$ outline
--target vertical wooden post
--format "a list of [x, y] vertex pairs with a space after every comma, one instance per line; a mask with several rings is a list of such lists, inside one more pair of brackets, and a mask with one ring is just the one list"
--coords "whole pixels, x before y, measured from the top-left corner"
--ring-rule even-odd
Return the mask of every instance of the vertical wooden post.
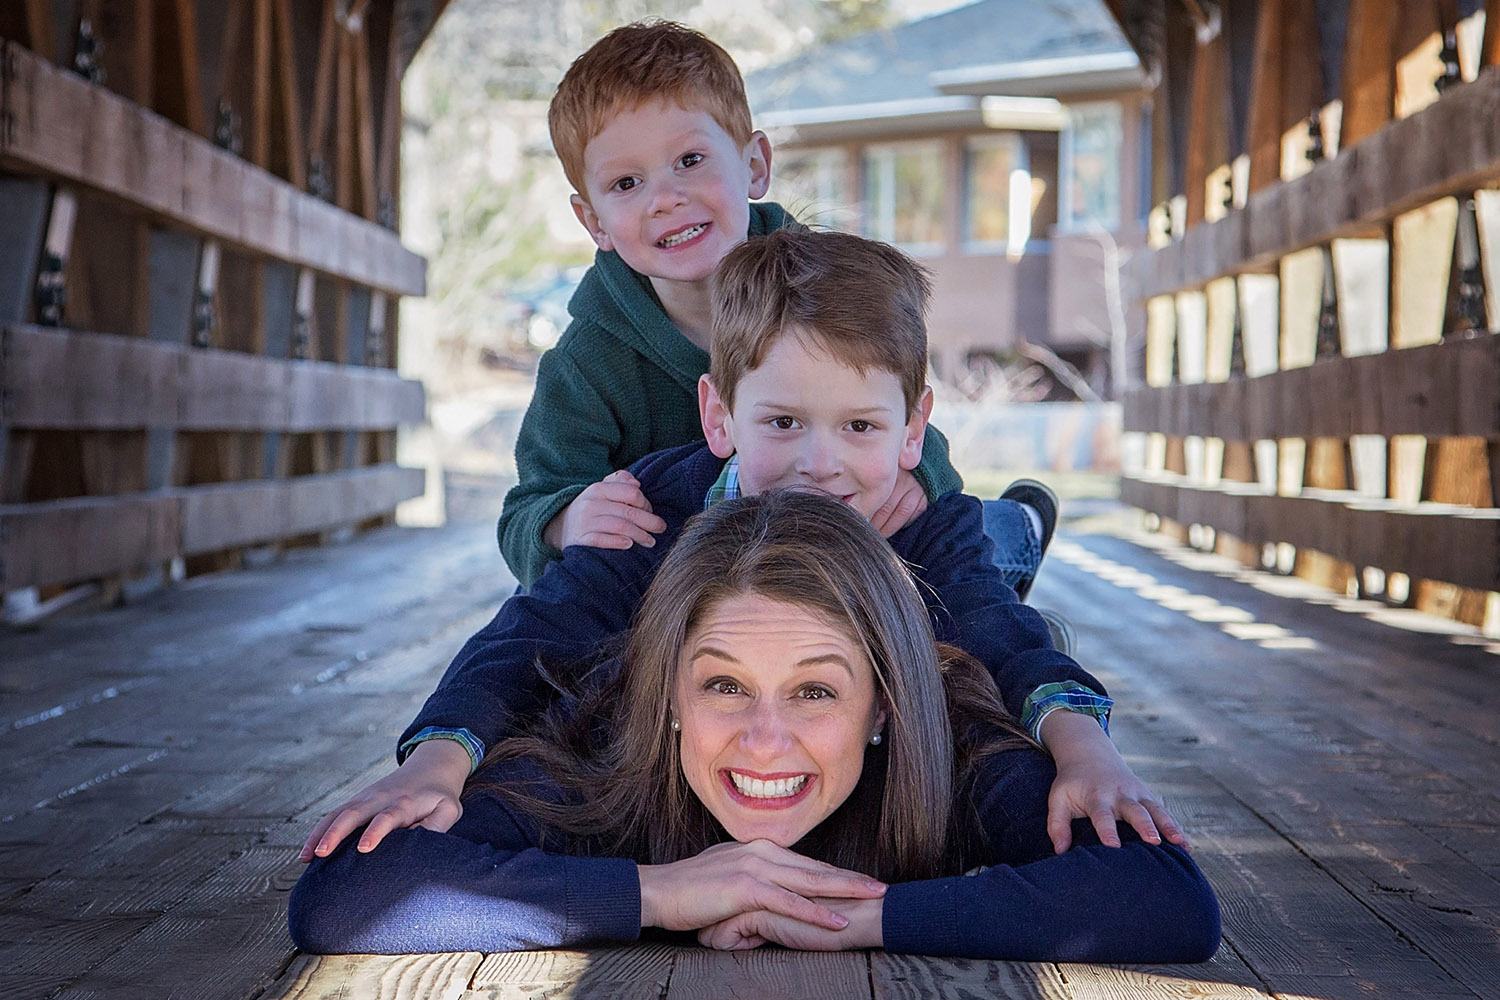
[[1385, 0], [1351, 0], [1348, 12], [1342, 95], [1343, 106], [1340, 147], [1347, 148], [1379, 129], [1393, 114], [1395, 87], [1394, 58], [1395, 36], [1400, 7]]
[[1251, 72], [1251, 94], [1248, 139], [1249, 166], [1248, 187], [1252, 193], [1270, 185], [1280, 178], [1281, 107], [1283, 46], [1281, 40], [1284, 0], [1265, 0], [1258, 7], [1259, 17], [1256, 32], [1257, 42]]

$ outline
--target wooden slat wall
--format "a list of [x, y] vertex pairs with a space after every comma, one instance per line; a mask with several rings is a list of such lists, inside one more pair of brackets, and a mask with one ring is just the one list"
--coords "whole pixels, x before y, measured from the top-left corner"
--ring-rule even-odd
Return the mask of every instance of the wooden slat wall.
[[41, 588], [20, 607], [77, 583], [102, 579], [107, 600], [129, 575], [173, 576], [238, 566], [245, 546], [326, 540], [331, 530], [387, 522], [396, 504], [422, 491], [421, 475], [394, 466], [396, 428], [423, 420], [423, 388], [394, 374], [400, 296], [425, 291], [425, 262], [396, 235], [401, 74], [444, 2], [397, 15], [396, 0], [152, 0], [30, 0], [0, 14], [0, 232], [7, 246], [0, 254], [0, 589]]
[[[1190, 108], [1175, 93], [1164, 94], [1169, 123], [1158, 131], [1154, 155], [1172, 161], [1188, 150], [1182, 189], [1157, 193], [1185, 204], [1188, 229], [1131, 262], [1126, 285], [1148, 304], [1147, 383], [1125, 397], [1125, 429], [1143, 437], [1121, 494], [1179, 529], [1198, 524], [1216, 532], [1196, 537], [1243, 558], [1260, 560], [1265, 542], [1296, 550], [1294, 570], [1342, 591], [1384, 585], [1388, 574], [1405, 574], [1414, 584], [1396, 597], [1500, 633], [1500, 512], [1500, 339], [1500, 52], [1500, 3], [1358, 0], [1316, 5], [1274, 0], [1242, 0], [1214, 33], [1189, 5], [1163, 4], [1167, 40], [1199, 29], [1191, 53], [1164, 46], [1163, 90], [1190, 69], [1195, 80]], [[1226, 53], [1241, 52], [1251, 24], [1255, 35], [1248, 110], [1236, 104], [1234, 63], [1223, 87]], [[1140, 4], [1125, 0], [1111, 7], [1123, 24]], [[1242, 145], [1232, 128], [1242, 120], [1247, 130]], [[1223, 162], [1244, 146], [1241, 165]], [[1168, 141], [1186, 125], [1186, 142]]]
[[8, 126], [0, 135], [0, 167], [22, 173], [41, 173], [119, 198], [136, 211], [265, 256], [283, 260], [395, 294], [421, 295], [425, 288], [425, 263], [403, 247], [395, 233], [301, 192], [275, 176], [111, 92], [51, 64], [15, 42], [4, 42], [0, 54], [11, 71], [4, 93]]
[[92, 579], [117, 572], [123, 567], [147, 566], [179, 558], [353, 525], [387, 511], [424, 491], [424, 471], [387, 464], [303, 477], [179, 488], [97, 498], [76, 498], [20, 505], [0, 505], [0, 588], [7, 590]]
[[380, 430], [423, 421], [425, 396], [421, 384], [384, 370], [312, 361], [287, 360], [99, 334], [24, 326], [0, 327], [0, 353], [7, 361], [0, 373], [0, 392], [7, 401], [7, 422], [12, 429], [101, 430], [165, 429], [187, 431], [271, 431], [295, 433], [338, 430]]

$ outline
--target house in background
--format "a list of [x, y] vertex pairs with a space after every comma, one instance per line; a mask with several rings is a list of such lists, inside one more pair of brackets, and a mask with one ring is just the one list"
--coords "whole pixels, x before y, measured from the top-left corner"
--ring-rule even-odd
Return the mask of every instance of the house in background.
[[929, 327], [934, 374], [943, 381], [961, 383], [975, 363], [1021, 356], [1042, 362], [1055, 376], [1054, 398], [1114, 394], [1126, 365], [1125, 338], [1141, 338], [1145, 321], [1113, 295], [1111, 265], [1144, 241], [1146, 153], [1150, 124], [1143, 76], [1135, 54], [1100, 0], [983, 0], [949, 12], [810, 50], [792, 61], [754, 73], [746, 80], [755, 122], [771, 134], [776, 152], [770, 196], [812, 224], [853, 231], [900, 246], [931, 268], [936, 289]]

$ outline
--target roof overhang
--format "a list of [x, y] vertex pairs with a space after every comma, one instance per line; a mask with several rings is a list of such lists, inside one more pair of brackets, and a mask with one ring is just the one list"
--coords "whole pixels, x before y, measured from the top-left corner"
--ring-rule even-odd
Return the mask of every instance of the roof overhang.
[[907, 135], [944, 131], [993, 129], [1057, 131], [1067, 126], [1068, 109], [1052, 98], [955, 95], [904, 100], [845, 105], [762, 113], [756, 117], [758, 126], [786, 134], [785, 142], [824, 143], [898, 134]]
[[980, 96], [991, 95], [1044, 96], [1051, 97], [1078, 93], [1138, 89], [1144, 86], [1145, 77], [1134, 51], [1124, 50], [1073, 57], [1028, 60], [937, 71], [929, 75], [928, 82], [942, 94]]

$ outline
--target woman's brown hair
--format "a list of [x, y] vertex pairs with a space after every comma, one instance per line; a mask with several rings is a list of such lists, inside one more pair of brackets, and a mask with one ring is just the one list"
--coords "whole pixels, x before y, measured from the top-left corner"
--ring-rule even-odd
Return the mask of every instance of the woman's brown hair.
[[[726, 598], [751, 593], [807, 609], [850, 635], [874, 667], [877, 694], [889, 715], [882, 744], [866, 748], [862, 775], [851, 797], [795, 848], [801, 853], [894, 882], [935, 876], [953, 870], [954, 790], [967, 766], [984, 753], [1031, 742], [1006, 714], [984, 669], [964, 653], [936, 646], [925, 605], [906, 566], [857, 511], [829, 496], [793, 488], [720, 503], [694, 518], [664, 560], [637, 614], [623, 657], [602, 662], [580, 687], [526, 733], [498, 744], [476, 777], [540, 823], [589, 840], [597, 850], [661, 864], [695, 855], [728, 836], [692, 792], [679, 766], [677, 737], [670, 727], [671, 703], [681, 650], [699, 622]], [[527, 758], [541, 768], [550, 790], [485, 773], [493, 764]]]

